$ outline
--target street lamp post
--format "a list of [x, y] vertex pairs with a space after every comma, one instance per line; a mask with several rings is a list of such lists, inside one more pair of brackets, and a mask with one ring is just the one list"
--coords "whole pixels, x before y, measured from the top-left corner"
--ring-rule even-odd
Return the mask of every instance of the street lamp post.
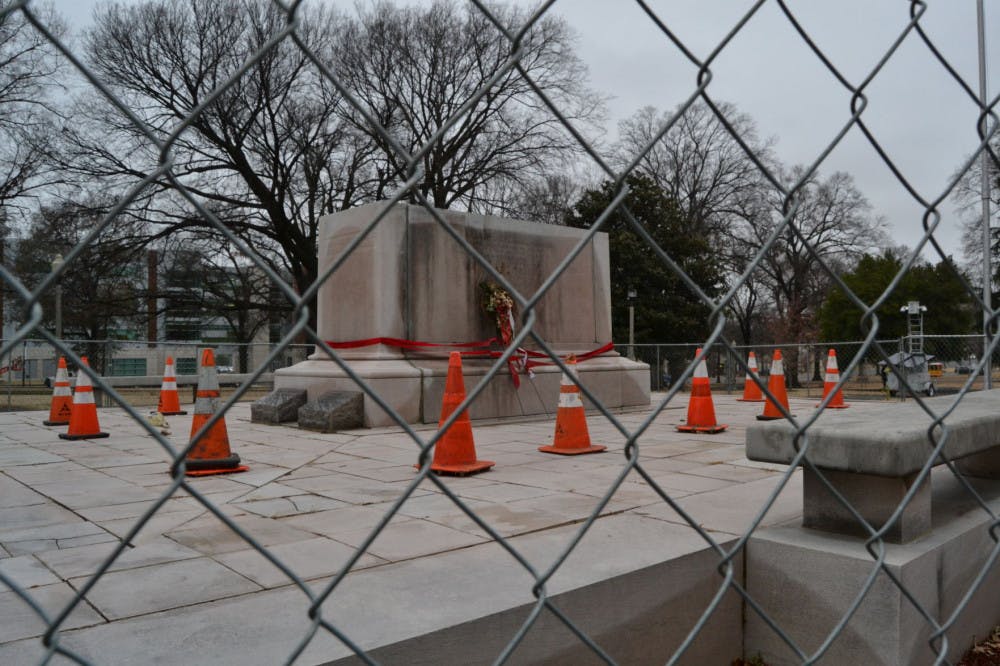
[[634, 346], [634, 304], [637, 296], [637, 292], [634, 288], [630, 286], [627, 291], [627, 297], [629, 316], [629, 335], [628, 356], [631, 360], [635, 361]]
[[[983, 264], [982, 269], [983, 291], [982, 295], [984, 324], [983, 333], [983, 353], [985, 361], [983, 371], [985, 390], [992, 389], [990, 343], [990, 321], [992, 282], [991, 257], [990, 202], [990, 186], [988, 151], [982, 150], [980, 157], [980, 174], [982, 221], [982, 242]], [[977, 0], [978, 59], [979, 81], [979, 100], [984, 110], [988, 105], [988, 98], [986, 70], [984, 0]], [[983, 132], [987, 137], [990, 124], [988, 114], [983, 119]]]
[[[54, 295], [55, 299], [55, 335], [57, 339], [62, 339], [62, 294], [61, 277], [56, 280]], [[57, 254], [52, 260], [51, 265], [54, 274], [60, 269], [64, 262], [63, 258], [61, 254]]]

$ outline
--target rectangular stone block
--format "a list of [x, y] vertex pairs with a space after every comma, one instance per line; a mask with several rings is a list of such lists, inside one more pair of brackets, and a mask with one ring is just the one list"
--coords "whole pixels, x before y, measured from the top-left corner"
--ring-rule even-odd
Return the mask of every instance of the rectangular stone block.
[[[880, 529], [892, 515], [916, 480], [916, 473], [902, 477], [886, 477], [821, 469], [824, 476], [873, 528]], [[812, 469], [805, 467], [803, 473], [803, 527], [864, 537], [870, 535], [848, 509], [830, 493], [826, 486]], [[885, 536], [887, 540], [896, 543], [904, 543], [918, 538], [929, 532], [932, 527], [930, 483], [926, 479]]]
[[251, 422], [275, 424], [297, 420], [299, 408], [307, 403], [307, 390], [300, 388], [283, 388], [275, 390], [251, 404]]
[[307, 403], [298, 409], [298, 423], [300, 428], [325, 432], [333, 432], [363, 427], [364, 423], [363, 410], [363, 396], [361, 392], [338, 391], [332, 391], [323, 394], [313, 401]]

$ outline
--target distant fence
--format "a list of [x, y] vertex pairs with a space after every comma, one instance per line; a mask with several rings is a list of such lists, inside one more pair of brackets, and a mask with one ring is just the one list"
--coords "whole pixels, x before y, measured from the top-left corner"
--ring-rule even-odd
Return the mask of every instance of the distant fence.
[[[314, 345], [289, 345], [271, 362], [266, 361], [277, 345], [269, 343], [194, 342], [180, 341], [67, 340], [66, 344], [78, 354], [88, 355], [92, 366], [106, 377], [161, 376], [167, 355], [174, 358], [177, 375], [193, 375], [197, 373], [198, 350], [211, 347], [216, 353], [216, 361], [221, 373], [253, 373], [264, 364], [266, 373], [304, 361], [314, 350]], [[716, 343], [709, 348], [706, 361], [710, 379], [728, 389], [742, 387], [744, 376], [736, 359], [737, 354], [745, 361], [750, 351], [755, 352], [759, 370], [765, 375], [769, 370], [774, 351], [779, 348], [784, 356], [786, 377], [794, 369], [797, 383], [822, 382], [828, 350], [835, 349], [840, 367], [846, 367], [864, 345], [859, 341], [802, 343], [786, 343], [743, 345]], [[653, 390], [665, 390], [695, 356], [700, 343], [657, 343], [628, 345], [616, 344], [615, 351], [624, 356], [629, 356], [650, 365], [650, 385]], [[39, 383], [54, 375], [57, 358], [54, 348], [46, 341], [28, 339], [21, 342], [8, 358], [0, 359], [0, 382]], [[967, 375], [977, 365], [982, 349], [982, 337], [973, 335], [936, 335], [923, 337], [923, 352], [943, 364], [946, 371]], [[882, 356], [873, 347], [867, 348], [856, 373], [860, 376], [876, 376]], [[888, 355], [910, 349], [911, 340], [903, 338], [878, 341]], [[1000, 351], [993, 360], [993, 367], [1000, 367]]]
[[[213, 341], [192, 342], [181, 341], [65, 340], [66, 345], [79, 355], [86, 355], [91, 366], [101, 374], [108, 377], [151, 376], [162, 375], [167, 357], [173, 357], [177, 375], [196, 375], [199, 349], [212, 348], [216, 353], [216, 362], [221, 374], [252, 373], [262, 366], [267, 373], [305, 360], [314, 349], [313, 345], [289, 345], [273, 360], [268, 362], [268, 357], [277, 345], [266, 343], [245, 344]], [[28, 339], [22, 341], [8, 354], [8, 358], [0, 358], [0, 382], [12, 382], [28, 384], [41, 383], [55, 374], [58, 352], [46, 341]]]
[[[727, 390], [742, 389], [745, 375], [736, 359], [738, 354], [744, 364], [751, 350], [755, 353], [759, 370], [763, 374], [768, 374], [775, 349], [780, 349], [783, 355], [786, 377], [791, 381], [790, 373], [795, 372], [795, 383], [806, 385], [810, 383], [823, 381], [827, 356], [830, 349], [835, 349], [840, 369], [846, 368], [858, 353], [863, 351], [863, 356], [853, 376], [877, 378], [880, 385], [879, 363], [885, 359], [874, 347], [865, 348], [861, 341], [839, 341], [802, 344], [782, 343], [759, 345], [743, 345], [716, 343], [710, 347], [706, 356], [706, 364], [711, 380]], [[650, 368], [650, 385], [653, 390], [667, 390], [695, 356], [700, 345], [695, 343], [673, 343], [669, 344], [634, 344], [631, 353], [629, 345], [615, 345], [616, 352], [648, 364]], [[982, 350], [982, 335], [929, 335], [922, 338], [922, 349], [929, 359], [942, 364], [941, 371], [946, 374], [965, 375], [972, 373], [979, 361]], [[910, 349], [912, 344], [920, 343], [905, 336], [897, 339], [881, 340], [877, 342], [887, 356]], [[991, 368], [996, 369], [1000, 364], [1000, 353], [995, 352]]]

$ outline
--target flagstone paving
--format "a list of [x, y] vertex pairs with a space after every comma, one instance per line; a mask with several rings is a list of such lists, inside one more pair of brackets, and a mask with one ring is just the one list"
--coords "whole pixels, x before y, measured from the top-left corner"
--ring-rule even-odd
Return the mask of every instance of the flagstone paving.
[[[309, 595], [322, 590], [354, 558], [351, 571], [323, 605], [325, 617], [342, 622], [370, 644], [386, 639], [365, 623], [379, 623], [379, 603], [392, 605], [399, 635], [427, 629], [404, 609], [427, 607], [427, 588], [443, 595], [432, 601], [443, 623], [456, 593], [434, 583], [448, 573], [460, 581], [492, 566], [498, 591], [483, 610], [531, 600], [532, 577], [471, 517], [428, 478], [412, 489], [418, 447], [398, 427], [325, 434], [249, 422], [249, 403], [236, 403], [226, 417], [231, 446], [251, 469], [248, 473], [188, 479], [192, 492], [173, 486], [167, 452], [121, 409], [103, 408], [98, 414], [109, 439], [66, 442], [42, 424], [44, 412], [0, 413], [0, 664], [35, 663], [44, 653], [39, 640], [47, 626], [28, 605], [2, 582], [5, 577], [22, 587], [50, 619], [67, 609], [77, 589], [89, 588], [60, 626], [60, 642], [97, 663], [233, 663], [225, 641], [238, 643], [245, 663], [281, 662], [309, 630]], [[716, 410], [731, 425], [725, 434], [697, 436], [674, 431], [685, 415], [685, 395], [661, 412], [639, 439], [638, 458], [645, 472], [678, 505], [671, 507], [635, 469], [623, 477], [625, 437], [598, 413], [587, 414], [593, 441], [608, 446], [606, 453], [575, 457], [551, 456], [536, 450], [553, 439], [553, 418], [474, 425], [479, 457], [497, 462], [491, 472], [469, 477], [437, 477], [439, 481], [540, 570], [552, 564], [613, 486], [617, 486], [569, 561], [582, 561], [584, 552], [605, 553], [579, 571], [558, 571], [551, 584], [568, 588], [582, 580], [595, 580], [708, 546], [679, 510], [719, 542], [732, 540], [757, 521], [766, 526], [799, 518], [802, 482], [796, 472], [770, 511], [761, 518], [760, 508], [782, 478], [784, 467], [750, 462], [744, 455], [744, 432], [761, 407], [716, 395]], [[350, 652], [322, 628], [297, 663], [316, 663]], [[231, 633], [213, 642], [199, 636], [198, 621], [213, 610], [233, 618]], [[207, 501], [293, 572], [302, 587], [205, 506]], [[169, 416], [170, 440], [177, 448], [185, 444], [192, 416]], [[631, 430], [649, 418], [649, 409], [617, 416]], [[391, 511], [391, 517], [360, 557], [353, 558]], [[793, 400], [793, 408], [804, 411], [815, 401]], [[433, 436], [433, 426], [417, 426], [421, 438]], [[408, 597], [393, 586], [413, 591], [418, 581], [425, 587]], [[157, 511], [136, 531], [158, 501]]]

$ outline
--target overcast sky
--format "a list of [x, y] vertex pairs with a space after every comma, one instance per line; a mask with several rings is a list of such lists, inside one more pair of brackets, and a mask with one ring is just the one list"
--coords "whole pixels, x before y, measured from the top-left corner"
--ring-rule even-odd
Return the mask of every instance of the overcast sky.
[[[808, 164], [815, 160], [850, 117], [850, 93], [830, 74], [795, 31], [774, 0], [765, 3], [717, 58], [709, 91], [714, 99], [732, 102], [756, 121], [761, 136], [774, 138], [776, 155], [787, 164]], [[882, 145], [923, 197], [936, 200], [959, 165], [977, 147], [975, 106], [912, 31], [895, 56], [867, 88], [869, 107], [862, 116]], [[616, 123], [647, 104], [666, 110], [685, 100], [696, 87], [696, 69], [631, 0], [559, 0], [552, 9], [567, 18], [579, 34], [578, 52], [590, 68], [592, 87], [611, 95], [609, 138], [613, 138]], [[852, 83], [859, 84], [909, 22], [908, 0], [788, 1], [797, 18], [831, 60]], [[922, 210], [886, 167], [861, 132], [853, 128], [820, 169], [823, 175], [839, 169], [851, 173], [878, 213], [887, 217], [895, 242], [914, 246], [921, 232]], [[699, 58], [707, 56], [753, 4], [747, 0], [651, 0], [651, 6]], [[976, 0], [926, 0], [929, 6], [920, 23], [929, 37], [974, 90], [978, 92]], [[1000, 92], [1000, 0], [985, 0], [988, 88], [992, 96]], [[960, 226], [950, 199], [940, 207], [944, 217], [937, 236], [947, 252], [960, 256]], [[85, 27], [98, 0], [55, 0], [56, 7], [76, 30]], [[353, 2], [335, 2], [349, 11]]]

